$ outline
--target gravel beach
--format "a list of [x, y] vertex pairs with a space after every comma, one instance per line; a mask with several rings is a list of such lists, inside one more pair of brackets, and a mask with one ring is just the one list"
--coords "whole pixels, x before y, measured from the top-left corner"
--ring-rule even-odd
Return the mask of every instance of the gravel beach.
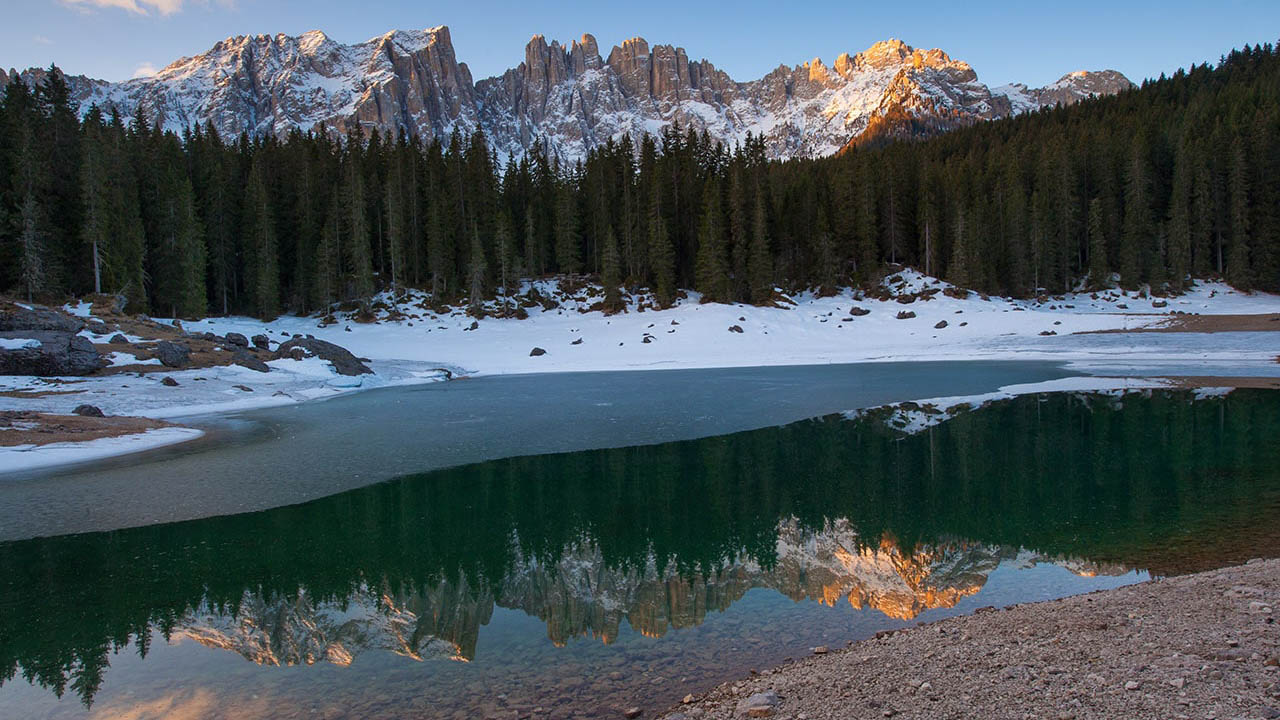
[[1056, 601], [993, 609], [879, 636], [844, 648], [816, 648], [814, 656], [717, 688], [665, 713], [666, 720], [759, 717], [799, 720], [867, 718], [1280, 718], [1280, 629], [1273, 610], [1280, 602], [1280, 560], [1254, 560], [1245, 565], [1169, 578]]

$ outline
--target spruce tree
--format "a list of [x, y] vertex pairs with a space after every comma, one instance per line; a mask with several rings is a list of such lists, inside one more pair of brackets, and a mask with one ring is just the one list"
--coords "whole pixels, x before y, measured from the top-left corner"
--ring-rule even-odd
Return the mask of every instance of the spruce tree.
[[611, 226], [605, 230], [604, 246], [602, 252], [602, 282], [604, 289], [604, 308], [606, 313], [614, 313], [624, 309], [621, 290], [621, 259], [617, 239]]
[[1238, 139], [1232, 153], [1229, 174], [1229, 246], [1226, 263], [1226, 277], [1229, 283], [1235, 287], [1246, 291], [1253, 288], [1253, 272], [1250, 255], [1249, 174], [1243, 140]]
[[1110, 287], [1110, 271], [1107, 259], [1107, 243], [1103, 214], [1102, 199], [1095, 197], [1090, 201], [1087, 226], [1089, 249], [1089, 286], [1094, 289], [1102, 289]]
[[468, 264], [469, 268], [469, 312], [473, 317], [480, 318], [484, 317], [484, 300], [486, 284], [487, 264], [483, 246], [477, 229], [473, 227]]
[[650, 263], [653, 275], [654, 288], [656, 299], [660, 307], [669, 307], [675, 300], [675, 255], [661, 207], [659, 186], [655, 183], [651, 189], [648, 210], [648, 240], [650, 251]]
[[350, 296], [362, 302], [367, 301], [374, 291], [373, 269], [372, 264], [370, 235], [364, 189], [364, 180], [354, 157], [347, 163], [345, 197], [346, 203], [345, 212], [347, 219], [345, 238], [343, 245], [347, 253], [346, 260], [350, 275], [349, 280]]
[[279, 314], [279, 280], [276, 236], [274, 218], [262, 166], [259, 162], [255, 162], [249, 174], [244, 205], [246, 228], [246, 244], [251, 254], [251, 274], [249, 290], [252, 298], [254, 315], [264, 319], [273, 319]]
[[702, 302], [729, 302], [731, 298], [728, 267], [721, 224], [721, 209], [719, 187], [713, 179], [706, 186], [704, 193], [702, 214], [699, 227], [697, 256], [695, 272], [695, 287], [702, 295]]
[[558, 191], [556, 209], [555, 246], [556, 263], [560, 272], [570, 276], [581, 272], [580, 237], [577, 204], [571, 187], [567, 183]]
[[754, 198], [751, 227], [751, 243], [748, 261], [748, 272], [750, 287], [750, 299], [753, 304], [762, 305], [773, 301], [773, 272], [764, 196], [761, 188], [757, 187]]
[[45, 261], [46, 248], [44, 235], [41, 229], [40, 211], [34, 193], [29, 191], [23, 197], [20, 213], [20, 228], [19, 242], [21, 262], [20, 280], [28, 302], [32, 302], [36, 294], [44, 290], [47, 277]]

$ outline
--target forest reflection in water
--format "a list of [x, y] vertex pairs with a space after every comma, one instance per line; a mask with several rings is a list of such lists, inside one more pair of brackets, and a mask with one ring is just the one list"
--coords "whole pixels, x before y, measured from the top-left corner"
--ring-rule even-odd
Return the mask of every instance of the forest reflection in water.
[[[167, 525], [0, 544], [0, 677], [12, 688], [17, 677], [90, 706], [121, 649], [152, 657], [156, 639], [229, 650], [259, 665], [345, 666], [374, 650], [421, 660], [475, 660], [479, 664], [522, 662], [486, 645], [482, 630], [506, 609], [537, 619], [546, 642], [585, 655], [575, 638], [593, 637], [609, 643], [631, 631], [680, 645], [681, 635], [761, 589], [798, 601], [871, 609], [897, 624], [978, 596], [998, 568], [1054, 563], [1081, 577], [1179, 573], [1275, 553], [1280, 515], [1280, 394], [1241, 390], [1210, 398], [1191, 391], [1030, 395], [949, 413], [909, 404], [719, 437], [651, 446], [513, 458], [413, 476], [286, 508]], [[772, 603], [721, 639], [727, 646], [777, 626], [784, 612]], [[597, 690], [556, 690], [571, 707]], [[1013, 591], [1012, 602], [1040, 596]], [[150, 674], [180, 672], [152, 664]]]

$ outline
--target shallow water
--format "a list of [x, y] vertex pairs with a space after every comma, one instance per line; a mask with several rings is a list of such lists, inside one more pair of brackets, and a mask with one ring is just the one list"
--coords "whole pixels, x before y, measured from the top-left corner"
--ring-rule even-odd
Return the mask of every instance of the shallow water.
[[960, 413], [914, 435], [900, 433], [901, 413], [874, 411], [853, 419], [837, 416], [694, 440], [503, 459], [405, 476], [297, 506], [155, 526], [0, 544], [0, 678], [0, 717], [595, 717], [614, 717], [633, 704], [654, 712], [720, 681], [888, 629], [977, 609], [1068, 595], [1278, 553], [1280, 539], [1280, 392], [1238, 390], [1224, 397], [1182, 392], [1031, 395]]
[[205, 440], [74, 468], [23, 474], [0, 474], [0, 540], [102, 530], [252, 511], [306, 501], [416, 472], [518, 455], [640, 445], [718, 435], [906, 399], [989, 392], [1004, 384], [1036, 382], [1075, 374], [1045, 362], [920, 362], [791, 367], [587, 373], [484, 377], [415, 387], [381, 389], [332, 400], [196, 420], [211, 431]]

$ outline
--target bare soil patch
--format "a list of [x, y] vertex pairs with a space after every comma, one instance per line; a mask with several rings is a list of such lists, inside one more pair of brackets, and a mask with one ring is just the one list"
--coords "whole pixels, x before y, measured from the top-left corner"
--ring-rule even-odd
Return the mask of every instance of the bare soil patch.
[[1113, 329], [1087, 332], [1082, 334], [1174, 332], [1210, 333], [1221, 332], [1280, 332], [1280, 313], [1264, 314], [1222, 315], [1191, 315], [1183, 314], [1166, 316], [1157, 323], [1146, 327], [1129, 329]]
[[1280, 378], [1274, 377], [1242, 377], [1220, 376], [1166, 376], [1165, 379], [1172, 381], [1175, 387], [1185, 389], [1218, 387], [1248, 389], [1280, 389]]
[[75, 415], [60, 415], [27, 411], [0, 411], [0, 447], [11, 447], [23, 445], [42, 445], [67, 442], [81, 442], [110, 437], [116, 437], [144, 432], [151, 429], [174, 426], [163, 421], [146, 418], [122, 416], [104, 417], [86, 417]]
[[771, 717], [805, 720], [844, 718], [1274, 718], [1280, 705], [1280, 630], [1274, 610], [1280, 602], [1280, 560], [1251, 560], [1248, 564], [1166, 579], [1056, 601], [983, 611], [881, 636], [826, 654], [814, 656], [717, 689], [665, 714], [667, 719]]

